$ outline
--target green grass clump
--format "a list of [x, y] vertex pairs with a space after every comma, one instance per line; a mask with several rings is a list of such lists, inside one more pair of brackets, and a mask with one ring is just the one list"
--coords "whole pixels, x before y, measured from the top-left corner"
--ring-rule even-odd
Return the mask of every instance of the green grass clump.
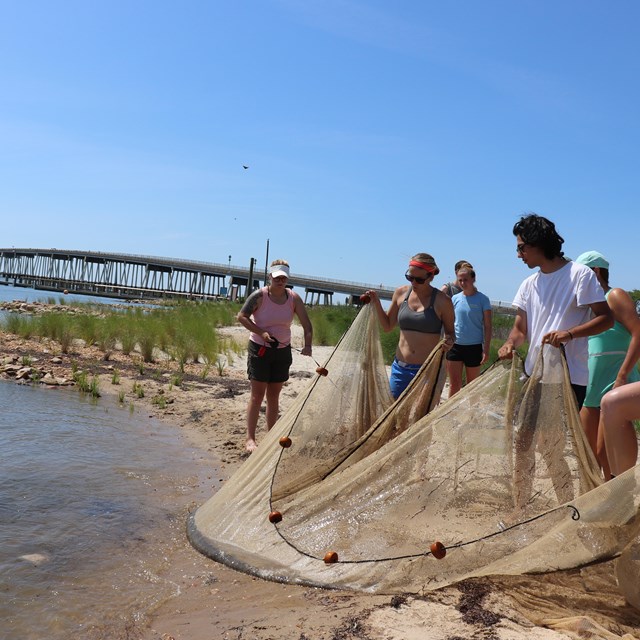
[[217, 327], [233, 325], [239, 307], [238, 303], [219, 302], [185, 302], [150, 310], [137, 307], [118, 311], [105, 306], [75, 304], [82, 313], [71, 314], [56, 310], [34, 317], [9, 314], [2, 322], [2, 330], [24, 338], [45, 337], [59, 342], [63, 353], [68, 353], [74, 340], [78, 339], [89, 345], [97, 345], [108, 360], [112, 349], [120, 348], [124, 354], [139, 352], [144, 362], [154, 362], [156, 349], [161, 349], [177, 361], [182, 369], [187, 362], [199, 361], [215, 362], [218, 356], [236, 348], [228, 342], [220, 340], [216, 331]]
[[320, 346], [332, 346], [336, 345], [352, 323], [358, 312], [357, 308], [349, 306], [316, 306], [308, 309], [308, 314], [313, 327], [313, 344]]

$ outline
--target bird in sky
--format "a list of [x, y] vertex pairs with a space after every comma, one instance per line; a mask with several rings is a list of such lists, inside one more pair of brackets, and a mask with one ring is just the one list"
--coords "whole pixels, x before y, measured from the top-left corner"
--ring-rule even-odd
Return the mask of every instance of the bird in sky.
[[245, 165], [243, 165], [243, 169], [245, 169], [245, 170], [249, 168], [249, 166]]

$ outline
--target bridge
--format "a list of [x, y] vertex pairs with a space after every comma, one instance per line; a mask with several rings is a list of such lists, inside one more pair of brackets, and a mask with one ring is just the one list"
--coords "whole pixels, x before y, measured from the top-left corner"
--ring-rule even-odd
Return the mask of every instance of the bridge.
[[[259, 274], [254, 258], [247, 267], [189, 260], [126, 254], [54, 249], [14, 248], [0, 248], [0, 284], [60, 292], [71, 292], [89, 295], [131, 299], [179, 298], [197, 300], [237, 299], [245, 296], [264, 282], [264, 272]], [[359, 296], [368, 289], [376, 290], [381, 299], [391, 300], [394, 289], [369, 284], [293, 274], [288, 282], [291, 286], [305, 288], [304, 302], [311, 304], [333, 304], [333, 294], [345, 294], [347, 303], [357, 304]]]

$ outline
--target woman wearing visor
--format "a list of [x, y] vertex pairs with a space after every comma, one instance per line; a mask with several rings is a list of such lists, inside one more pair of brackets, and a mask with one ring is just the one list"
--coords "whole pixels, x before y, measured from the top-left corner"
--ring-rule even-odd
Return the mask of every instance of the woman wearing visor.
[[401, 330], [394, 360], [392, 364], [390, 380], [391, 393], [395, 399], [404, 391], [441, 338], [441, 333], [444, 328], [445, 341], [444, 350], [448, 351], [454, 343], [454, 312], [451, 300], [447, 295], [432, 286], [433, 279], [440, 272], [433, 257], [426, 253], [419, 253], [411, 258], [405, 276], [410, 284], [398, 287], [394, 292], [389, 308], [385, 311], [382, 306], [376, 292], [372, 290], [366, 292], [375, 308], [382, 328], [385, 332], [390, 332], [397, 324]]
[[238, 321], [251, 332], [249, 343], [247, 365], [248, 376], [251, 382], [251, 393], [247, 410], [247, 438], [245, 448], [249, 453], [257, 448], [255, 437], [260, 408], [266, 394], [266, 413], [267, 429], [270, 430], [279, 417], [279, 396], [283, 386], [289, 377], [289, 371], [292, 361], [291, 344], [291, 326], [294, 316], [298, 317], [304, 332], [304, 346], [301, 351], [302, 355], [312, 356], [312, 326], [303, 302], [299, 296], [287, 287], [290, 272], [288, 263], [284, 260], [273, 260], [269, 270], [269, 285], [253, 292], [246, 300], [237, 317]]

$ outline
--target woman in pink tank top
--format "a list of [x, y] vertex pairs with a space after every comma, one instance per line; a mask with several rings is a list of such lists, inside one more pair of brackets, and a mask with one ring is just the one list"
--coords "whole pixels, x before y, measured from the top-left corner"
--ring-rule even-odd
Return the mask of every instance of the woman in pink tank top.
[[289, 369], [292, 361], [291, 346], [291, 324], [295, 314], [298, 318], [304, 330], [304, 346], [301, 353], [307, 356], [312, 356], [312, 326], [301, 298], [287, 287], [289, 276], [289, 264], [283, 260], [274, 260], [270, 266], [269, 284], [249, 295], [237, 317], [238, 321], [251, 332], [250, 336], [247, 363], [248, 376], [251, 382], [251, 394], [247, 410], [247, 431], [246, 450], [251, 452], [257, 448], [255, 434], [261, 405], [266, 394], [266, 411], [267, 429], [270, 430], [279, 417], [279, 396], [284, 384], [289, 377]]

